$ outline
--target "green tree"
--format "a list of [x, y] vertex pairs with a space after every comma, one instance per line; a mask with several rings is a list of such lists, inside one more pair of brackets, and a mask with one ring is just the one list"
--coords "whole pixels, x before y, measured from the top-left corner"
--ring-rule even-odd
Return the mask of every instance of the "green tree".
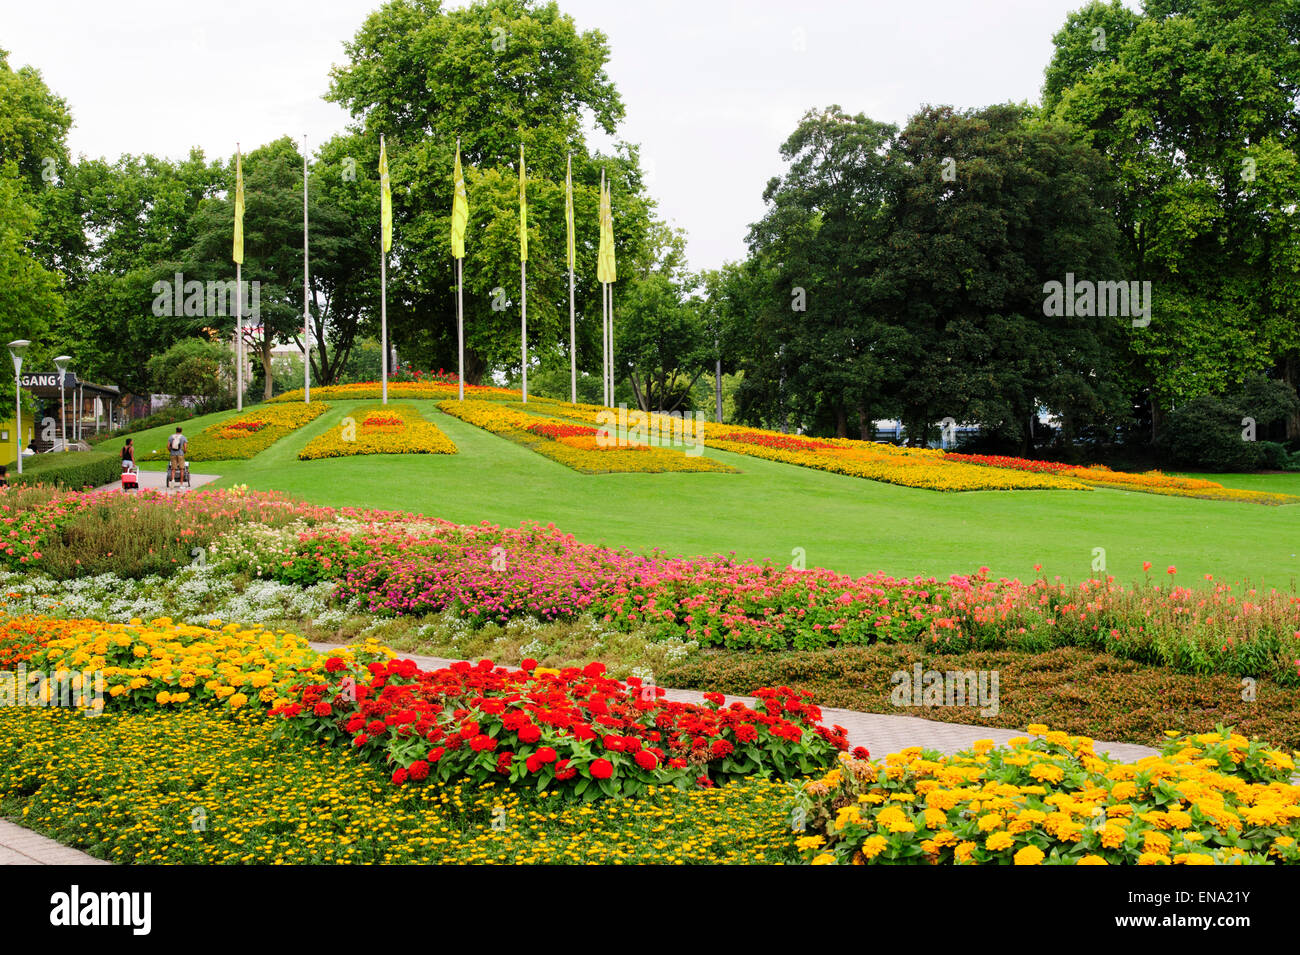
[[371, 15], [346, 48], [349, 62], [335, 70], [328, 98], [346, 106], [357, 120], [356, 136], [365, 146], [359, 170], [374, 180], [380, 133], [386, 138], [394, 191], [394, 249], [390, 262], [388, 319], [401, 354], [428, 367], [456, 368], [455, 284], [449, 240], [453, 158], [459, 139], [470, 205], [464, 272], [466, 380], [477, 383], [494, 370], [518, 375], [520, 356], [517, 165], [521, 144], [527, 161], [529, 208], [528, 317], [529, 351], [541, 366], [568, 354], [568, 299], [563, 190], [566, 158], [572, 154], [577, 248], [578, 361], [584, 370], [597, 375], [600, 364], [600, 289], [595, 280], [597, 202], [602, 169], [612, 182], [615, 233], [621, 266], [643, 260], [653, 206], [643, 194], [637, 149], [620, 143], [612, 155], [598, 156], [587, 145], [585, 129], [593, 127], [613, 136], [624, 108], [604, 69], [610, 51], [600, 31], [581, 32], [556, 4], [525, 0], [483, 0], [453, 11], [432, 0], [393, 0]]
[[1113, 212], [1129, 277], [1153, 282], [1155, 302], [1150, 326], [1131, 331], [1130, 344], [1150, 382], [1153, 428], [1171, 407], [1194, 396], [1227, 393], [1254, 373], [1280, 369], [1294, 387], [1300, 377], [1300, 325], [1294, 276], [1300, 224], [1293, 215], [1300, 193], [1296, 170], [1296, 138], [1300, 130], [1300, 23], [1293, 0], [1269, 0], [1247, 4], [1234, 0], [1148, 0], [1140, 19], [1107, 58], [1081, 70], [1075, 50], [1079, 40], [1068, 27], [1056, 36], [1057, 53], [1048, 71], [1048, 106], [1111, 159], [1120, 186]]
[[229, 386], [233, 379], [233, 354], [226, 345], [197, 338], [187, 338], [179, 341], [165, 351], [154, 356], [147, 362], [147, 373], [157, 391], [178, 397], [197, 397], [201, 411], [212, 410], [229, 398], [231, 392]]

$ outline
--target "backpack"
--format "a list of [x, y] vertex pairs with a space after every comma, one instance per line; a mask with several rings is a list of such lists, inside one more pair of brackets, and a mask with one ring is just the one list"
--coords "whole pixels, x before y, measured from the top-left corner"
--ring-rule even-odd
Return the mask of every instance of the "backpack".
[[175, 434], [169, 438], [168, 445], [170, 451], [174, 453], [180, 453], [181, 447], [182, 435]]

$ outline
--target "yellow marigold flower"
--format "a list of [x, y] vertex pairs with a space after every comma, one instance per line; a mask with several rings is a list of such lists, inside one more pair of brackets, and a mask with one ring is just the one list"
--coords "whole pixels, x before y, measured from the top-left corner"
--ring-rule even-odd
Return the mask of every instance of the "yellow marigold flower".
[[1045, 734], [1049, 731], [1047, 725], [1043, 724], [1029, 724], [1026, 728], [1027, 732], [1038, 735]]
[[996, 813], [990, 813], [980, 817], [978, 821], [978, 826], [981, 832], [988, 832], [1002, 826], [1003, 822], [1002, 816]]
[[1205, 853], [1184, 853], [1173, 856], [1173, 864], [1200, 865], [1215, 865], [1215, 861], [1212, 855]]
[[1009, 833], [1004, 831], [1000, 831], [992, 834], [986, 839], [985, 848], [991, 851], [1001, 851], [1010, 848], [1015, 842], [1014, 837]]
[[990, 739], [976, 740], [973, 745], [974, 753], [981, 754], [989, 752], [995, 745], [994, 741]]
[[160, 691], [155, 698], [157, 703], [162, 704], [167, 704], [170, 699], [170, 694], [166, 691]]
[[234, 709], [238, 709], [248, 702], [248, 697], [242, 693], [236, 693], [229, 698], [229, 705]]
[[796, 847], [801, 850], [817, 848], [823, 845], [825, 841], [824, 836], [820, 835], [811, 835], [798, 838], [796, 841]]
[[1170, 839], [1161, 832], [1153, 831], [1148, 831], [1143, 833], [1144, 841], [1144, 846], [1147, 852], [1151, 852], [1163, 854], [1168, 854], [1171, 844]]
[[1064, 778], [1064, 770], [1059, 767], [1039, 763], [1031, 767], [1029, 772], [1031, 776], [1038, 780], [1053, 783], [1058, 783]]
[[1015, 865], [1036, 865], [1040, 864], [1045, 856], [1043, 852], [1035, 846], [1026, 846], [1016, 852], [1013, 858]]
[[1169, 858], [1162, 854], [1149, 852], [1145, 852], [1139, 855], [1137, 865], [1166, 865], [1170, 863]]
[[830, 865], [835, 864], [835, 858], [833, 854], [827, 853], [822, 853], [813, 859], [811, 863], [813, 865]]
[[1080, 859], [1077, 865], [1110, 865], [1103, 857], [1094, 854], [1090, 854]]
[[[957, 845], [954, 851], [955, 857], [960, 863], [967, 863], [971, 861], [972, 854], [977, 846], [976, 842], [964, 841]], [[1005, 835], [1005, 833], [1000, 833], [999, 835]]]
[[944, 811], [934, 808], [926, 808], [923, 814], [926, 827], [931, 830], [938, 830], [947, 827], [947, 815]]
[[1116, 784], [1111, 790], [1111, 797], [1117, 800], [1125, 800], [1133, 798], [1138, 792], [1136, 784], [1132, 782], [1122, 782]]
[[1109, 823], [1101, 829], [1100, 838], [1101, 844], [1106, 848], [1116, 848], [1122, 845], [1125, 841], [1127, 837], [1126, 831], [1118, 826]]
[[882, 852], [888, 847], [888, 841], [885, 837], [878, 835], [874, 835], [865, 840], [860, 848], [861, 853], [865, 858], [870, 859], [874, 858]]
[[1059, 731], [1052, 731], [1045, 734], [1046, 741], [1050, 744], [1064, 747], [1068, 747], [1070, 739], [1067, 733]]

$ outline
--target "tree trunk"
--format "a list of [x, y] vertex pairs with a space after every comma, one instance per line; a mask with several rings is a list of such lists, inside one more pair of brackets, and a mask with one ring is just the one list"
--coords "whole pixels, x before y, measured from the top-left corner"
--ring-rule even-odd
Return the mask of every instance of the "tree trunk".
[[263, 338], [260, 344], [261, 357], [264, 375], [264, 391], [263, 400], [270, 400], [273, 394], [272, 361], [272, 342], [270, 338]]
[[866, 409], [860, 402], [856, 408], [859, 421], [860, 437], [862, 441], [870, 441], [874, 440], [874, 420], [868, 418]]
[[843, 403], [837, 403], [835, 411], [836, 415], [836, 434], [837, 438], [843, 439], [847, 438], [847, 415], [845, 407]]

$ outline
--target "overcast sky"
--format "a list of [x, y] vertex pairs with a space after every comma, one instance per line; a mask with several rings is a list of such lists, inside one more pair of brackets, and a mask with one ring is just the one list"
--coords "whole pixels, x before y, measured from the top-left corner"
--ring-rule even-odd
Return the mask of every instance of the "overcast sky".
[[[899, 125], [924, 103], [969, 107], [1038, 98], [1054, 32], [1086, 0], [801, 0], [559, 0], [581, 29], [601, 28], [610, 39], [609, 72], [627, 107], [622, 138], [640, 144], [661, 215], [687, 230], [692, 268], [710, 268], [744, 256], [746, 230], [763, 212], [762, 189], [782, 168], [778, 148], [806, 109], [833, 104]], [[381, 0], [1, 0], [0, 47], [10, 51], [10, 66], [34, 65], [73, 109], [72, 152], [96, 157], [148, 152], [177, 158], [199, 145], [209, 156], [230, 155], [239, 140], [246, 151], [285, 134], [308, 137], [310, 150], [349, 122], [344, 110], [323, 101], [331, 65], [344, 61], [343, 44]]]

